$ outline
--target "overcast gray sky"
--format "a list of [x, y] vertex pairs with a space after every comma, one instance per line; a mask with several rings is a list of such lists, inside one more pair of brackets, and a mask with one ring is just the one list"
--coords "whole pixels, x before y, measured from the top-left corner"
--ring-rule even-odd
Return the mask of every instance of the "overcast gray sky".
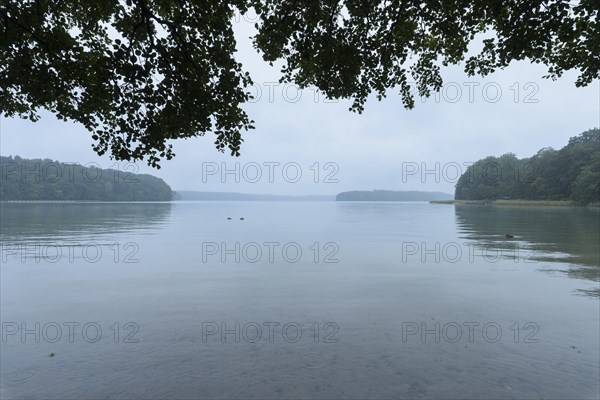
[[[441, 95], [421, 101], [417, 98], [415, 110], [404, 110], [398, 90], [388, 92], [389, 96], [381, 102], [371, 98], [362, 116], [348, 111], [349, 101], [328, 102], [313, 90], [298, 91], [294, 86], [277, 85], [279, 66], [269, 67], [254, 50], [248, 37], [252, 34], [253, 22], [242, 20], [235, 25], [238, 38], [238, 57], [255, 81], [254, 93], [261, 96], [246, 107], [257, 128], [245, 134], [241, 157], [235, 158], [215, 151], [213, 135], [173, 142], [176, 158], [162, 162], [162, 170], [154, 170], [142, 162], [135, 167], [139, 172], [150, 173], [162, 178], [175, 190], [221, 191], [281, 194], [335, 194], [341, 191], [382, 189], [399, 190], [432, 190], [453, 193], [458, 169], [485, 156], [514, 152], [519, 158], [533, 155], [542, 147], [561, 148], [572, 137], [587, 129], [600, 126], [600, 83], [596, 81], [586, 88], [575, 88], [576, 72], [567, 73], [558, 81], [542, 79], [548, 70], [543, 66], [518, 62], [485, 78], [467, 77], [460, 66], [443, 69], [445, 87]], [[106, 156], [100, 158], [93, 152], [91, 134], [77, 123], [60, 121], [45, 111], [37, 124], [24, 120], [2, 118], [0, 122], [0, 154], [30, 158], [48, 158], [66, 162], [95, 163], [103, 168], [114, 167], [115, 161]], [[120, 162], [121, 168], [134, 168]]]

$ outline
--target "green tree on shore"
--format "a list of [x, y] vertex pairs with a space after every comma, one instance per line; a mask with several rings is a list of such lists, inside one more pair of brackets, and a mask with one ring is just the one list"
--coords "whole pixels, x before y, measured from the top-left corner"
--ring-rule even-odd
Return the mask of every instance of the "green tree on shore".
[[532, 157], [520, 160], [513, 154], [506, 154], [500, 157], [487, 157], [474, 163], [460, 178], [456, 186], [455, 195], [456, 200], [492, 200], [506, 198], [536, 200], [573, 200], [581, 204], [600, 202], [600, 128], [589, 130], [571, 138], [566, 146], [558, 150], [547, 148], [542, 149]]
[[33, 201], [37, 200], [76, 201], [170, 201], [173, 195], [170, 187], [162, 179], [146, 174], [133, 174], [125, 171], [87, 167], [77, 164], [68, 164], [46, 159], [24, 159], [20, 157], [6, 157], [0, 156], [0, 201], [16, 201], [20, 200]]

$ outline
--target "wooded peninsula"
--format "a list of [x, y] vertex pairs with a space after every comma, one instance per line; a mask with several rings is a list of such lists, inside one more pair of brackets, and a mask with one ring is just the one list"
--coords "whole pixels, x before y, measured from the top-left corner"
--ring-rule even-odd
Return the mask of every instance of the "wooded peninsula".
[[0, 201], [170, 201], [174, 197], [170, 186], [161, 179], [147, 174], [138, 174], [124, 170], [112, 169], [103, 169], [92, 166], [84, 166], [74, 163], [64, 163], [47, 159], [25, 159], [18, 156], [12, 157], [6, 157], [0, 156]]

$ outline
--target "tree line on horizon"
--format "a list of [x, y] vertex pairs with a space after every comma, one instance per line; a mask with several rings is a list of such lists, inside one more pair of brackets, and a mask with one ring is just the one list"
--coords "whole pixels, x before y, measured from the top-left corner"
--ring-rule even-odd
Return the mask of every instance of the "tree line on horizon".
[[352, 191], [342, 192], [336, 195], [336, 201], [421, 201], [444, 200], [449, 200], [452, 196], [448, 194], [440, 192], [410, 191], [372, 190], [374, 191]]
[[558, 150], [549, 147], [543, 148], [531, 157], [519, 159], [511, 152], [498, 157], [490, 156], [476, 162], [468, 168], [458, 180], [455, 191], [455, 200], [486, 200], [509, 199], [542, 200], [572, 200], [579, 204], [600, 203], [600, 129], [593, 128], [571, 138], [566, 146]]
[[173, 193], [169, 185], [159, 178], [146, 174], [137, 174], [126, 171], [83, 166], [79, 164], [64, 163], [47, 159], [25, 159], [18, 156], [12, 157], [0, 156], [0, 201], [157, 201], [170, 201], [173, 197]]

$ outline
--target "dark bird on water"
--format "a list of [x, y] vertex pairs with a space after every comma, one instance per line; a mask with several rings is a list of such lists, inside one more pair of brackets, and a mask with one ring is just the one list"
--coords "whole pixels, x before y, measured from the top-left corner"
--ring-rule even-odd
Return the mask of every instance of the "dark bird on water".
[[506, 234], [505, 237], [511, 239], [509, 238], [514, 238], [514, 236], [510, 234]]
[[244, 217], [241, 217], [240, 220], [244, 220]]
[[226, 219], [230, 220], [233, 218], [229, 217]]

